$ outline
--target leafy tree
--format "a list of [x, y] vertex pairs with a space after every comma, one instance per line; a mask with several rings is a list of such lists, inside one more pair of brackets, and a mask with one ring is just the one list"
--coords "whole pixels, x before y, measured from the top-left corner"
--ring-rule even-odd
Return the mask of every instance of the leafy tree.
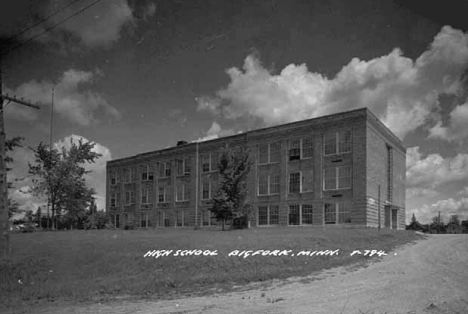
[[431, 230], [435, 231], [437, 233], [445, 233], [445, 227], [442, 218], [438, 217], [440, 216], [437, 216], [433, 217], [433, 221], [430, 226]]
[[417, 222], [416, 218], [414, 213], [413, 213], [411, 221], [411, 223], [413, 223]]
[[52, 219], [56, 229], [58, 227], [57, 216], [63, 216], [71, 222], [71, 226], [76, 226], [84, 215], [84, 211], [88, 208], [94, 194], [94, 190], [87, 187], [85, 182], [84, 175], [88, 173], [84, 167], [84, 163], [92, 163], [102, 155], [92, 151], [95, 143], [79, 140], [78, 144], [71, 140], [69, 150], [62, 146], [62, 149], [49, 149], [45, 144], [41, 142], [36, 149], [32, 149], [35, 156], [35, 161], [33, 165], [29, 164], [29, 172], [33, 177], [33, 185], [31, 191], [33, 194], [40, 197], [47, 196], [51, 207]]
[[251, 165], [248, 152], [242, 148], [227, 150], [222, 153], [218, 165], [220, 183], [214, 197], [211, 202], [211, 207], [209, 210], [214, 213], [217, 220], [222, 222], [222, 229], [225, 230], [225, 224], [227, 220], [242, 218], [249, 218], [252, 210], [252, 206], [246, 203], [247, 192], [246, 189], [246, 181]]

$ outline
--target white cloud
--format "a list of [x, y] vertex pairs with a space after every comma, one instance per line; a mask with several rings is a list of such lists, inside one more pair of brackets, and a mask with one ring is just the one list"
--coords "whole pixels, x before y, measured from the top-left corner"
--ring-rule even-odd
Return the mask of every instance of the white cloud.
[[468, 179], [468, 154], [458, 154], [452, 158], [443, 158], [440, 154], [434, 153], [423, 158], [418, 146], [412, 147], [407, 150], [407, 166], [406, 177], [407, 187], [412, 188], [428, 188], [433, 189], [446, 183], [460, 181]]
[[[100, 110], [115, 120], [121, 117], [119, 110], [109, 104], [102, 94], [93, 91], [89, 89], [83, 89], [84, 86], [92, 84], [96, 79], [103, 75], [102, 71], [98, 70], [91, 72], [81, 71], [73, 69], [69, 69], [63, 73], [58, 82], [54, 83], [47, 81], [38, 82], [34, 80], [27, 83], [22, 84], [13, 90], [7, 88], [6, 92], [22, 97], [28, 100], [32, 100], [41, 102], [43, 107], [51, 104], [52, 94], [52, 90], [54, 87], [54, 111], [71, 121], [83, 126], [100, 122], [95, 116]], [[22, 106], [10, 106], [4, 111], [9, 118], [27, 120], [36, 120], [38, 115], [38, 111]]]
[[442, 122], [438, 121], [434, 127], [430, 129], [430, 133], [429, 138], [439, 138], [450, 141], [454, 141], [461, 142], [468, 138], [468, 101], [463, 104], [455, 107], [451, 112], [449, 116], [449, 121], [447, 126], [442, 126]]
[[429, 120], [431, 112], [438, 109], [439, 104], [438, 97], [441, 93], [456, 94], [460, 92], [461, 84], [460, 79], [461, 75], [468, 65], [468, 35], [445, 25], [435, 37], [430, 47], [414, 61], [404, 56], [400, 49], [395, 49], [387, 55], [367, 61], [354, 58], [331, 80], [318, 73], [310, 72], [305, 64], [298, 65], [292, 64], [287, 66], [278, 74], [273, 74], [263, 66], [257, 58], [251, 55], [246, 58], [242, 70], [235, 67], [226, 70], [231, 82], [213, 96], [206, 96], [198, 98], [198, 110], [204, 110], [229, 119], [244, 117], [261, 119], [264, 125], [272, 125], [289, 122], [360, 107], [369, 107], [395, 133], [401, 137], [421, 126]]
[[207, 132], [206, 131], [206, 136], [205, 136], [194, 141], [197, 142], [201, 142], [227, 136], [234, 135], [235, 132], [231, 129], [222, 129], [222, 128], [217, 122], [213, 122], [211, 126]]
[[[96, 192], [95, 196], [97, 205], [99, 210], [105, 209], [106, 176], [106, 162], [113, 159], [110, 150], [106, 147], [98, 143], [92, 142], [96, 144], [92, 150], [92, 151], [103, 155], [97, 159], [96, 159], [95, 163], [90, 163], [85, 164], [85, 169], [91, 171], [91, 172], [85, 175], [85, 179], [89, 186], [94, 188]], [[78, 143], [80, 139], [84, 142], [89, 142], [89, 140], [79, 135], [72, 134], [60, 140], [55, 143], [55, 147], [64, 147], [69, 148], [71, 145], [71, 141]]]
[[461, 198], [457, 200], [450, 198], [448, 199], [440, 200], [430, 205], [423, 205], [421, 208], [413, 209], [407, 212], [407, 218], [412, 216], [413, 212], [419, 221], [423, 223], [428, 223], [432, 222], [432, 218], [439, 215], [439, 210], [441, 217], [446, 224], [449, 220], [450, 216], [454, 215], [458, 215], [461, 220], [468, 219], [468, 198]]

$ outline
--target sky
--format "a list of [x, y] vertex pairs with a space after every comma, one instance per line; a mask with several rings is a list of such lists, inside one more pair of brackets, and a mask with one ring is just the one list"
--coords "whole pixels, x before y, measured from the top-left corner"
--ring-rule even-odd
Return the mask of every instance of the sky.
[[387, 0], [323, 1], [133, 0], [84, 0], [54, 0], [40, 1], [19, 0], [0, 4], [0, 37], [4, 39], [2, 62], [2, 92], [42, 103], [40, 111], [11, 103], [4, 111], [7, 137], [25, 136], [24, 145], [10, 154], [15, 160], [8, 178], [16, 184], [10, 195], [25, 209], [35, 209], [45, 201], [23, 192], [32, 184], [27, 175], [28, 163], [34, 160], [29, 147], [36, 147], [40, 141], [50, 143], [52, 90], [54, 95], [52, 140], [57, 147], [69, 145], [70, 140], [86, 139], [95, 143], [95, 149], [102, 157], [89, 167], [87, 182], [96, 189], [98, 208], [104, 208], [105, 184], [105, 165], [107, 161], [172, 146], [179, 140], [193, 141], [215, 138], [255, 129], [368, 106], [407, 146], [407, 224], [414, 213], [420, 222], [427, 223], [440, 212], [445, 221], [453, 214], [468, 219], [468, 105], [466, 80], [468, 65], [468, 26], [460, 16], [457, 0], [447, 0], [444, 8], [422, 6], [418, 0], [405, 1]]

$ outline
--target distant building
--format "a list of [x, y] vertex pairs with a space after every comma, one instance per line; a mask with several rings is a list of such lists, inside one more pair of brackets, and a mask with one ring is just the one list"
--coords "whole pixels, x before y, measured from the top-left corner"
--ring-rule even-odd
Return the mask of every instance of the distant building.
[[415, 221], [406, 227], [406, 230], [410, 230], [423, 232], [425, 233], [429, 231], [429, 227], [428, 225], [424, 225], [416, 221]]
[[248, 148], [253, 165], [247, 180], [248, 200], [255, 208], [255, 216], [251, 226], [308, 226], [379, 227], [379, 220], [382, 228], [405, 229], [405, 162], [406, 150], [401, 141], [367, 109], [364, 108], [321, 117], [252, 131], [241, 134], [198, 143], [178, 142], [177, 146], [107, 162], [106, 210], [115, 226], [121, 228], [130, 224], [139, 227], [159, 227], [208, 226], [216, 223], [208, 209], [210, 200], [218, 187], [217, 161], [223, 150], [239, 146]]

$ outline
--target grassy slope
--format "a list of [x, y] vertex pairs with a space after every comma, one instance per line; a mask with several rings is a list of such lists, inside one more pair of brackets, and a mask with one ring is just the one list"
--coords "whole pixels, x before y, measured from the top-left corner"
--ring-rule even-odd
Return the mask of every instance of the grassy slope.
[[[305, 276], [319, 270], [351, 264], [370, 258], [350, 255], [353, 249], [377, 249], [389, 252], [396, 246], [410, 242], [420, 236], [412, 232], [383, 230], [381, 236], [373, 229], [349, 229], [269, 228], [224, 232], [215, 230], [162, 229], [127, 231], [120, 230], [51, 232], [12, 235], [13, 254], [10, 261], [0, 262], [0, 304], [13, 304], [18, 301], [30, 303], [63, 300], [77, 301], [104, 300], [110, 297], [155, 295], [161, 298], [169, 298], [182, 294], [204, 294], [215, 288], [226, 288], [251, 282], [295, 276]], [[228, 257], [228, 253], [235, 250], [291, 249], [295, 252], [310, 250], [340, 249], [340, 255], [331, 257], [254, 256], [246, 258]], [[143, 258], [144, 253], [153, 249], [200, 249], [217, 250], [219, 255], [208, 257], [203, 256]]]

